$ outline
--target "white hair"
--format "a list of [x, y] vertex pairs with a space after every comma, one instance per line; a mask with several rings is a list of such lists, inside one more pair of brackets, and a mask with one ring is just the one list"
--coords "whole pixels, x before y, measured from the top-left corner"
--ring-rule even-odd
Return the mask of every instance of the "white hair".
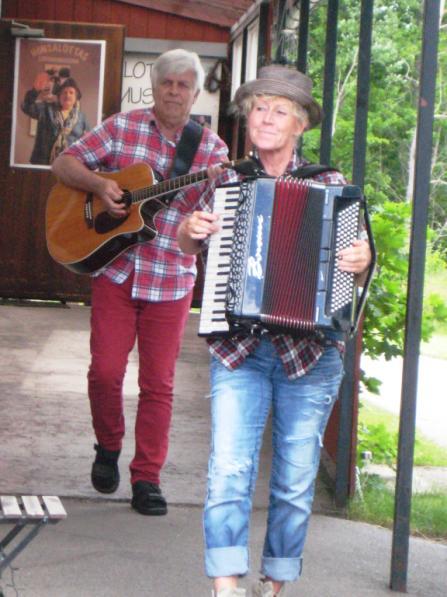
[[195, 75], [196, 83], [195, 87], [197, 91], [201, 91], [203, 87], [205, 78], [205, 73], [197, 53], [188, 51], [183, 49], [174, 49], [165, 52], [158, 57], [154, 63], [151, 70], [151, 77], [152, 87], [155, 88], [160, 80], [170, 74], [180, 74], [189, 71], [193, 71]]

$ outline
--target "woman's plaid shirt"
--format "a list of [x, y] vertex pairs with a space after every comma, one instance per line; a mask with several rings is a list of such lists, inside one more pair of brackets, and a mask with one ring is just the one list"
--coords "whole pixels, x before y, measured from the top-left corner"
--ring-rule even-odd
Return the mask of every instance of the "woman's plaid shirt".
[[[180, 252], [176, 238], [177, 227], [184, 217], [196, 209], [205, 209], [213, 199], [214, 187], [213, 183], [202, 182], [178, 192], [169, 208], [161, 209], [154, 219], [159, 234], [152, 241], [139, 244], [129, 249], [100, 271], [115, 283], [122, 283], [134, 272], [132, 292], [132, 298], [147, 301], [169, 301], [181, 299], [193, 288], [196, 275], [195, 257]], [[181, 132], [180, 130], [174, 142], [168, 140], [159, 132], [152, 109], [138, 109], [125, 113], [119, 113], [107, 119], [66, 150], [65, 154], [75, 157], [92, 170], [117, 171], [136, 163], [146, 163], [164, 179], [168, 178]], [[202, 139], [193, 161], [191, 172], [200, 171], [227, 159], [228, 149], [224, 142], [208, 128], [204, 128]]]
[[[323, 353], [325, 344], [335, 345], [343, 355], [344, 349], [344, 342], [340, 340], [331, 340], [320, 336], [299, 338], [286, 334], [268, 334], [282, 362], [289, 379], [296, 379], [304, 375], [316, 364]], [[260, 342], [260, 336], [250, 334], [239, 333], [231, 338], [207, 338], [210, 353], [224, 365], [227, 369], [232, 370], [238, 367], [256, 349]], [[345, 184], [347, 180], [338, 172], [332, 170], [312, 177], [314, 180], [328, 184]], [[298, 167], [307, 163], [294, 155], [286, 172], [290, 172]]]

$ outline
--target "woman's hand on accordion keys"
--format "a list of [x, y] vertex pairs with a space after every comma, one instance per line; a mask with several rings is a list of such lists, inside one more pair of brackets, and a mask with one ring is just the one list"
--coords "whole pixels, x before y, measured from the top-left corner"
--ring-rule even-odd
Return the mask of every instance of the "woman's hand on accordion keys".
[[361, 286], [363, 276], [361, 276], [369, 267], [372, 258], [369, 243], [365, 240], [358, 239], [353, 241], [352, 245], [342, 250], [338, 254], [338, 259], [337, 264], [339, 269], [342, 271], [353, 273], [358, 275], [357, 283]]
[[204, 211], [194, 211], [192, 215], [184, 219], [178, 227], [177, 235], [177, 239], [180, 247], [183, 252], [189, 254], [195, 254], [201, 251], [202, 247], [202, 241], [206, 240], [210, 235], [219, 231], [220, 227], [218, 223], [219, 216], [213, 213]]

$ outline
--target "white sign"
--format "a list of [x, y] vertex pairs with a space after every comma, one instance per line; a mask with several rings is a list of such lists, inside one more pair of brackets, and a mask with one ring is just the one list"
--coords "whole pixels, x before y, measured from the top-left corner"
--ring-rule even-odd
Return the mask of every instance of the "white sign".
[[[152, 65], [159, 54], [138, 53], [130, 52], [125, 54], [123, 68], [123, 78], [121, 102], [121, 110], [125, 112], [134, 109], [151, 107], [153, 104], [153, 100], [150, 76]], [[220, 94], [219, 90], [214, 93], [210, 93], [206, 90], [202, 90], [197, 100], [193, 106], [191, 115], [202, 124], [206, 124], [217, 133]], [[200, 59], [207, 74], [212, 69], [215, 63], [215, 59]], [[216, 76], [220, 78], [220, 66]]]

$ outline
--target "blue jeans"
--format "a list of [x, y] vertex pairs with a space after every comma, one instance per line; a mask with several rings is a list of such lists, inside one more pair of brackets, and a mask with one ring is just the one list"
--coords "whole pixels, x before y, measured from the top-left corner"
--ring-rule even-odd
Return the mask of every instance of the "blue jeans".
[[248, 570], [248, 531], [263, 432], [269, 413], [272, 408], [272, 441], [273, 451], [267, 526], [261, 569], [262, 574], [279, 581], [292, 581], [300, 576], [302, 564], [302, 555], [314, 494], [314, 487], [319, 464], [323, 436], [333, 405], [336, 400], [343, 373], [343, 365], [339, 351], [334, 347], [327, 347], [319, 361], [307, 374], [297, 380], [289, 380], [274, 347], [267, 338], [263, 338], [259, 347], [235, 371], [230, 371], [214, 358], [211, 364], [211, 406], [212, 426], [211, 449], [208, 470], [208, 487], [204, 513], [205, 559], [206, 574], [210, 577], [245, 575]]

